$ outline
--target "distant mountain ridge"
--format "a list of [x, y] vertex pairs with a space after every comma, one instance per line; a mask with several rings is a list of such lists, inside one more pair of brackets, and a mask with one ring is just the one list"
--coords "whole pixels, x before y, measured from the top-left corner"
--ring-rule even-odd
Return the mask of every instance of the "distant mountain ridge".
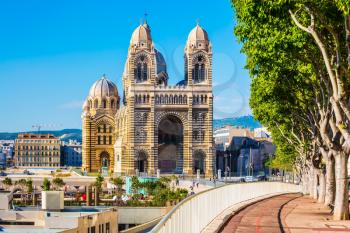
[[[216, 129], [226, 125], [237, 126], [237, 127], [248, 128], [253, 129], [261, 127], [261, 124], [250, 115], [246, 116], [244, 116], [231, 118], [219, 119], [214, 119], [213, 121], [213, 125], [214, 129]], [[52, 134], [57, 137], [60, 137], [62, 141], [76, 140], [80, 142], [82, 141], [82, 130], [80, 129], [64, 129], [62, 130], [44, 130], [39, 132], [42, 134]], [[0, 133], [0, 140], [14, 140], [16, 139], [18, 134], [23, 133], [37, 133], [37, 131], [30, 131], [26, 132], [18, 132], [12, 133], [4, 132]]]

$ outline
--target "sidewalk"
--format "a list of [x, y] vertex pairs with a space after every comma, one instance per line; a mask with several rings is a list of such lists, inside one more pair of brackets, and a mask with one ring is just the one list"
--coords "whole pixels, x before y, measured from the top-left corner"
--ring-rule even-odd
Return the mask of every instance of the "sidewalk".
[[301, 197], [291, 201], [283, 207], [282, 212], [282, 216], [283, 224], [285, 232], [296, 233], [319, 232], [325, 233], [336, 232], [350, 232], [350, 221], [336, 221], [332, 220], [332, 216], [329, 209], [322, 204], [318, 203], [313, 198], [306, 196]]
[[[332, 216], [329, 209], [322, 204], [318, 203], [310, 197], [294, 193], [284, 194], [266, 198], [262, 200], [256, 199], [251, 200], [245, 203], [240, 203], [240, 206], [235, 205], [223, 212], [222, 215], [214, 219], [202, 232], [216, 232], [221, 227], [221, 232], [226, 233], [280, 233], [311, 233], [350, 232], [350, 221], [336, 221], [332, 220]], [[232, 213], [233, 217], [228, 217]], [[243, 205], [246, 207], [242, 209]]]

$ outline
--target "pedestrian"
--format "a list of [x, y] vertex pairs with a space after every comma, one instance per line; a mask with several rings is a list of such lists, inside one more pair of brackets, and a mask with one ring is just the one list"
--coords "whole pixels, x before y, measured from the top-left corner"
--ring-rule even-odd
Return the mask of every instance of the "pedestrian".
[[196, 185], [197, 188], [199, 188], [199, 182], [197, 182]]

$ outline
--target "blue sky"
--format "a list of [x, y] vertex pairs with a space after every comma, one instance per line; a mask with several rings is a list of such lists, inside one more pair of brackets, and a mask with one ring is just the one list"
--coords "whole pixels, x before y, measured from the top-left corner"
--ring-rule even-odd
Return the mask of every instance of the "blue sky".
[[248, 103], [250, 79], [244, 67], [246, 57], [240, 53], [240, 46], [233, 34], [234, 21], [233, 12], [229, 0], [212, 1], [208, 0], [146, 1], [112, 1], [67, 0], [53, 1], [33, 0], [29, 1], [11, 0], [1, 0], [0, 6], [0, 101], [2, 110], [0, 116], [0, 132], [9, 132], [31, 130], [32, 125], [38, 124], [47, 125], [46, 129], [81, 128], [81, 106], [92, 84], [103, 74], [116, 83], [121, 94], [122, 92], [121, 77], [132, 32], [138, 25], [145, 12], [148, 14], [147, 20], [152, 30], [152, 37], [156, 46], [164, 55], [167, 62], [171, 85], [183, 79], [183, 51], [188, 34], [196, 24], [196, 20], [200, 19], [200, 25], [208, 31], [213, 48], [214, 118], [222, 118], [250, 114]]

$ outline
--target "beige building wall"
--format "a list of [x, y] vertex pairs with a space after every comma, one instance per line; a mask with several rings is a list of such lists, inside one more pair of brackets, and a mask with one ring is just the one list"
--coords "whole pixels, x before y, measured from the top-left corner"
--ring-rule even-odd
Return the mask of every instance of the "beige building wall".
[[16, 166], [23, 167], [60, 167], [60, 155], [61, 157], [60, 148], [60, 139], [50, 134], [19, 134], [15, 142], [15, 149], [14, 162]]

